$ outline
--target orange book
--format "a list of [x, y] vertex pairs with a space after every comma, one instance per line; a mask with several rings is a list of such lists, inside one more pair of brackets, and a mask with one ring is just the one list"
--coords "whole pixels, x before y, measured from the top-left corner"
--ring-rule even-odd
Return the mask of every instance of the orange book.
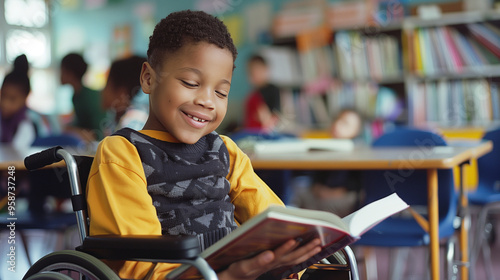
[[[321, 241], [322, 251], [310, 259], [296, 266], [279, 268], [271, 272], [278, 280], [304, 269], [361, 238], [361, 235], [386, 218], [407, 208], [409, 206], [395, 193], [371, 203], [343, 218], [339, 217], [331, 212], [294, 208], [286, 208], [279, 206], [272, 206], [263, 212], [244, 223], [237, 229], [208, 248], [200, 254], [216, 272], [223, 270], [236, 261], [252, 257], [266, 250], [272, 250], [278, 247], [290, 239], [301, 240], [302, 245], [318, 237]], [[167, 279], [199, 279], [201, 276], [196, 269], [186, 263], [167, 274]]]
[[414, 73], [415, 71], [415, 62], [413, 38], [414, 34], [414, 30], [412, 29], [404, 29], [403, 31], [402, 46], [404, 62], [405, 63], [404, 68], [406, 68], [410, 73]]

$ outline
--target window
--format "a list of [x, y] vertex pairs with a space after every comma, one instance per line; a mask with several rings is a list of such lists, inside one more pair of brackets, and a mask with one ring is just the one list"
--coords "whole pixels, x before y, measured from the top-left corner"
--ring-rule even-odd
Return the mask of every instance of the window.
[[26, 55], [30, 64], [30, 78], [32, 90], [28, 99], [28, 106], [37, 111], [43, 113], [52, 113], [55, 108], [54, 87], [55, 89], [55, 72], [51, 67], [51, 49], [50, 0], [0, 0], [0, 77], [2, 82], [5, 74], [11, 70], [13, 61], [18, 55], [22, 54]]
[[47, 6], [44, 0], [5, 0], [5, 19], [7, 24], [19, 26], [30, 27], [42, 28], [48, 25], [48, 11]]

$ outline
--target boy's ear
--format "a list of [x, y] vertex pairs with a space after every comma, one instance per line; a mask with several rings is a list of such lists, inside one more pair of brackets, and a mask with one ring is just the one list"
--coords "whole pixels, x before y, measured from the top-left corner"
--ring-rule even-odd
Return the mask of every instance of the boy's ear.
[[142, 66], [140, 77], [140, 81], [142, 89], [144, 93], [148, 94], [152, 91], [151, 90], [153, 83], [154, 76], [155, 74], [151, 66], [148, 62], [144, 62]]

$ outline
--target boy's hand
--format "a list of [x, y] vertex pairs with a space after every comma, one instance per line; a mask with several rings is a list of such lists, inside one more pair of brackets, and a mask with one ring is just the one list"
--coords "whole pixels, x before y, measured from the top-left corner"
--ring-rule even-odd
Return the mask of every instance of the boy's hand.
[[267, 250], [252, 258], [236, 262], [231, 265], [225, 270], [218, 274], [219, 279], [222, 280], [236, 279], [245, 280], [255, 279], [262, 274], [279, 267], [297, 265], [305, 261], [321, 251], [320, 243], [320, 239], [315, 239], [305, 245], [297, 248], [300, 243], [299, 241], [289, 240], [275, 250], [273, 251]]

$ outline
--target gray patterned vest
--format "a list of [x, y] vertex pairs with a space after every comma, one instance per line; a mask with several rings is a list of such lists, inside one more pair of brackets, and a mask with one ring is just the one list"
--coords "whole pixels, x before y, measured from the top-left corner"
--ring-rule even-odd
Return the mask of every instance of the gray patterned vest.
[[234, 207], [228, 195], [231, 186], [226, 178], [229, 171], [229, 154], [226, 146], [217, 133], [213, 132], [203, 137], [196, 144], [172, 143], [153, 138], [131, 129], [125, 127], [114, 134], [124, 137], [136, 147], [142, 162], [147, 181], [147, 189], [153, 201], [162, 229], [162, 234], [175, 235], [197, 235], [203, 250], [234, 230], [237, 226], [234, 220]]

